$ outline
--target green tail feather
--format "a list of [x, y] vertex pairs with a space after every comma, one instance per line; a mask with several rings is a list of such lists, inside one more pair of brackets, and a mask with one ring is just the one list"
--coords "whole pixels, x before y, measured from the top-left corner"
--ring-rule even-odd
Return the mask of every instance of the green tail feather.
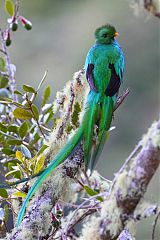
[[91, 172], [92, 172], [96, 164], [100, 154], [101, 154], [102, 150], [107, 138], [107, 132], [110, 127], [111, 121], [112, 121], [113, 109], [113, 102], [112, 98], [108, 97], [104, 97], [103, 99], [101, 111], [101, 115], [99, 125], [98, 137], [97, 141], [98, 141], [94, 150], [93, 151], [92, 156], [90, 162], [90, 168]]
[[83, 132], [83, 128], [81, 127], [80, 127], [75, 134], [68, 142], [59, 152], [52, 161], [49, 165], [39, 177], [33, 185], [29, 191], [27, 195], [19, 212], [16, 224], [17, 228], [19, 226], [23, 218], [25, 210], [30, 198], [32, 197], [35, 192], [47, 177], [56, 167], [66, 159], [70, 156], [69, 155], [73, 152], [73, 150], [77, 145], [80, 141], [82, 137]]
[[86, 169], [88, 169], [91, 153], [91, 152], [93, 141], [94, 127], [96, 119], [97, 109], [97, 98], [99, 98], [99, 95], [92, 91], [91, 91], [88, 97], [87, 102], [86, 111], [83, 123], [84, 127], [83, 145], [84, 147], [84, 155], [85, 165]]
[[[93, 167], [94, 167], [105, 141], [106, 131], [109, 129], [112, 118], [113, 108], [113, 100], [109, 97], [100, 97], [100, 94], [90, 91], [87, 99], [86, 110], [80, 127], [75, 134], [66, 144], [59, 152], [51, 162], [48, 167], [44, 170], [33, 185], [29, 191], [25, 200], [19, 212], [16, 225], [18, 228], [23, 218], [25, 210], [30, 198], [32, 197], [35, 192], [51, 172], [61, 163], [68, 158], [83, 137], [84, 143], [84, 154], [86, 169], [87, 169], [89, 165], [92, 171]], [[92, 145], [94, 130], [94, 126], [98, 117], [99, 119], [99, 114], [101, 115], [100, 117], [98, 137], [98, 142], [91, 158], [91, 153]]]

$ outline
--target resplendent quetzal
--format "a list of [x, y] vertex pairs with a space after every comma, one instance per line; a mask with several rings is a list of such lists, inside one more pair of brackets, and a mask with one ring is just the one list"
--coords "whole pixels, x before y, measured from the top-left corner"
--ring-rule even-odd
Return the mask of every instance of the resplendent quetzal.
[[[83, 117], [80, 126], [76, 131], [74, 135], [68, 141], [65, 146], [61, 149], [47, 167], [41, 174], [33, 185], [29, 191], [27, 196], [19, 212], [17, 222], [17, 227], [19, 226], [22, 220], [25, 210], [27, 203], [34, 193], [52, 171], [67, 158], [71, 155], [78, 143], [82, 141], [83, 143], [84, 154], [84, 158], [86, 170], [89, 168], [92, 170], [97, 160], [105, 141], [107, 132], [109, 130], [112, 119], [114, 106], [116, 101], [117, 95], [121, 84], [124, 67], [124, 56], [122, 51], [118, 43], [115, 38], [118, 34], [113, 26], [107, 24], [97, 29], [95, 32], [96, 43], [92, 46], [88, 53], [86, 58], [85, 65], [86, 78], [88, 82], [90, 87], [90, 91], [87, 97], [84, 116]], [[95, 140], [95, 144], [93, 144], [93, 137]]]

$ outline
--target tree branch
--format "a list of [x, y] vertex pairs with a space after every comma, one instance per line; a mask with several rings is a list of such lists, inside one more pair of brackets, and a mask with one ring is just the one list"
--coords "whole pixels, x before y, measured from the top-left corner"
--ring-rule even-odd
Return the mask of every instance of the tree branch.
[[[95, 239], [110, 240], [114, 240], [118, 238], [118, 237], [125, 228], [129, 220], [133, 219], [134, 213], [139, 203], [143, 198], [146, 191], [149, 183], [151, 179], [156, 171], [160, 163], [160, 121], [153, 123], [147, 134], [144, 136], [140, 142], [141, 148], [135, 157], [131, 158], [129, 164], [127, 158], [127, 164], [124, 164], [125, 167], [117, 174], [114, 181], [115, 183], [110, 194], [104, 203], [102, 203], [102, 207], [100, 215], [97, 219], [97, 223], [93, 223], [92, 233], [90, 228], [90, 234], [93, 238], [93, 233], [97, 232]], [[97, 228], [95, 230], [95, 224]], [[92, 239], [91, 237], [87, 240]], [[157, 211], [156, 209], [155, 215]]]

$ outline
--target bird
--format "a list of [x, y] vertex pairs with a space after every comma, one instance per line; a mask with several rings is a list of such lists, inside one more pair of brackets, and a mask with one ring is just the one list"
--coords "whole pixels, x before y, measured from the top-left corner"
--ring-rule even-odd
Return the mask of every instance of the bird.
[[124, 54], [116, 38], [119, 35], [114, 26], [109, 24], [106, 24], [96, 29], [95, 34], [95, 42], [88, 52], [86, 57], [84, 66], [86, 78], [90, 88], [85, 105], [85, 110], [79, 127], [74, 134], [60, 150], [43, 172], [40, 175], [30, 189], [26, 197], [18, 214], [16, 225], [17, 227], [21, 224], [25, 211], [27, 205], [30, 199], [39, 187], [48, 176], [56, 167], [67, 159], [75, 150], [79, 143], [83, 143], [85, 169], [93, 170], [105, 143], [107, 134], [112, 121], [114, 108], [123, 76], [124, 70]]

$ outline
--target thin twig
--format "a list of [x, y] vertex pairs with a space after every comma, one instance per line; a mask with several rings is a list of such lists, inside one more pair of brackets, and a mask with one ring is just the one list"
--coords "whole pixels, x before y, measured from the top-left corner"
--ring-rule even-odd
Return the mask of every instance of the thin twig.
[[129, 95], [130, 91], [130, 90], [128, 87], [123, 93], [122, 95], [118, 97], [116, 104], [114, 107], [114, 112], [118, 107], [119, 109], [119, 107], [123, 102], [128, 95]]
[[152, 240], [155, 240], [155, 233], [158, 220], [158, 219], [160, 216], [160, 211], [159, 211], [154, 221], [152, 235]]
[[87, 209], [88, 210], [81, 212], [83, 213], [77, 214], [75, 215], [74, 220], [72, 217], [72, 219], [69, 223], [65, 229], [63, 229], [63, 234], [64, 232], [67, 237], [69, 231], [72, 229], [80, 222], [88, 216], [96, 212], [98, 210], [95, 208], [91, 208]]
[[[77, 204], [73, 204], [68, 202], [62, 201], [64, 200], [59, 200], [59, 202], [61, 202], [65, 207], [69, 207], [77, 209], [78, 208], [79, 208], [79, 205]], [[95, 208], [93, 207], [89, 204], [87, 205], [83, 206], [79, 209], [93, 209]], [[101, 207], [96, 207], [95, 209], [99, 209]]]
[[[102, 195], [103, 194], [98, 194], [96, 195], [95, 195], [87, 199], [79, 205], [75, 211], [74, 211], [71, 220], [72, 218], [72, 221], [68, 223], [69, 224], [65, 227], [65, 231], [68, 232], [72, 225], [73, 226], [76, 224], [77, 220], [78, 210], [82, 209], [84, 205], [88, 202], [89, 202], [94, 199], [98, 197], [101, 197]], [[94, 211], [97, 211], [97, 208], [93, 208], [99, 204], [98, 202], [96, 203], [92, 206], [91, 205], [89, 209], [94, 209]], [[87, 215], [86, 214], [85, 212], [85, 215], [86, 216], [89, 216]], [[78, 218], [78, 222], [80, 221]]]
[[1, 39], [2, 49], [5, 54], [6, 61], [6, 65], [8, 70], [8, 75], [10, 87], [12, 95], [12, 99], [15, 101], [17, 101], [17, 97], [14, 92], [16, 88], [15, 87], [16, 84], [15, 83], [14, 73], [11, 67], [11, 62], [10, 57], [8, 53], [4, 37], [4, 31], [3, 33], [2, 29], [0, 29], [0, 35]]
[[4, 54], [5, 54], [7, 53], [3, 51], [5, 50], [0, 49], [0, 52]]
[[[1, 52], [5, 55], [7, 70], [8, 70], [8, 74], [5, 76], [8, 77], [9, 81], [10, 88], [12, 95], [12, 99], [15, 101], [17, 101], [17, 95], [14, 93], [16, 88], [15, 75], [15, 73], [12, 68], [11, 61], [6, 45], [5, 39], [4, 36], [5, 32], [10, 30], [10, 24], [8, 23], [7, 27], [2, 31], [1, 27], [0, 30], [0, 37], [1, 41], [2, 49], [0, 49]], [[13, 22], [17, 20], [19, 16], [19, 10], [20, 4], [20, 0], [16, 0], [15, 6], [14, 17], [13, 15], [12, 20]]]

